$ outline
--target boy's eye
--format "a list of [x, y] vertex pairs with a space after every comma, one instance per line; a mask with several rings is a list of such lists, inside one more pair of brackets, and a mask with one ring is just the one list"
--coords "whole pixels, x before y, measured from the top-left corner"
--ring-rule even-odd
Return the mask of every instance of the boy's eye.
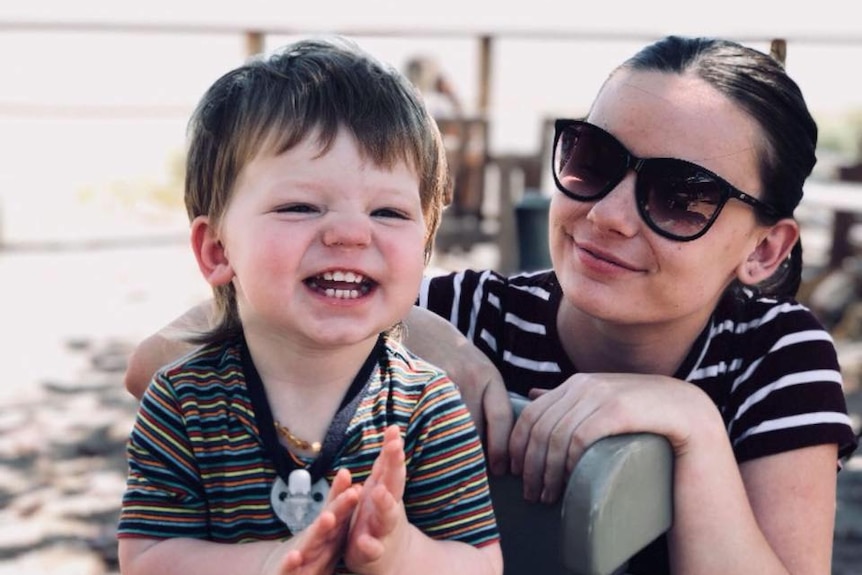
[[316, 207], [309, 204], [291, 204], [277, 207], [274, 211], [278, 213], [315, 213], [319, 211]]
[[399, 210], [392, 208], [381, 208], [372, 211], [372, 215], [376, 217], [392, 218], [403, 219], [409, 219], [407, 215], [403, 212]]

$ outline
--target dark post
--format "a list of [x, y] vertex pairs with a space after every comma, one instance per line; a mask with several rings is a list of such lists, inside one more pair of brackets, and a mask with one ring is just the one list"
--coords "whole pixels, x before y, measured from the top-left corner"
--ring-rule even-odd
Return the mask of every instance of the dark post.
[[525, 189], [522, 197], [515, 207], [518, 243], [519, 271], [533, 271], [551, 268], [548, 238], [549, 228], [548, 219], [550, 198], [534, 189]]

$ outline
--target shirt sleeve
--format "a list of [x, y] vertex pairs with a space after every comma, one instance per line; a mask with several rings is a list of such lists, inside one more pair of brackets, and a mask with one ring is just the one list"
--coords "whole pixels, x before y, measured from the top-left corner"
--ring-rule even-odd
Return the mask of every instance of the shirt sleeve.
[[498, 541], [499, 536], [491, 501], [484, 456], [478, 434], [455, 386], [448, 378], [442, 377], [427, 385], [410, 421], [405, 443], [408, 474], [404, 500], [409, 521], [432, 538], [460, 541], [479, 547]]
[[206, 538], [207, 513], [206, 503], [201, 491], [201, 482], [186, 429], [181, 408], [173, 389], [162, 376], [157, 375], [142, 399], [136, 420], [128, 442], [127, 453], [129, 470], [118, 530], [118, 537], [149, 537], [160, 538], [183, 537]]
[[503, 319], [506, 297], [507, 278], [491, 271], [466, 270], [442, 276], [424, 278], [416, 305], [427, 309], [447, 320], [496, 363], [503, 336]]
[[756, 325], [749, 327], [757, 332], [748, 342], [759, 342], [750, 348], [747, 366], [732, 383], [726, 416], [730, 438], [738, 461], [742, 462], [759, 457], [810, 446], [833, 443], [838, 445], [840, 458], [848, 457], [857, 447], [857, 439], [852, 430], [842, 386], [842, 378], [834, 344], [830, 335], [804, 306], [794, 302], [777, 306]]

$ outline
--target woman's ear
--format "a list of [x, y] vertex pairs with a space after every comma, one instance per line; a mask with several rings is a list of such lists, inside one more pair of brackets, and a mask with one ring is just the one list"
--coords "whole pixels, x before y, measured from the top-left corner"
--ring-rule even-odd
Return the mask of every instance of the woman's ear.
[[748, 257], [740, 266], [737, 273], [738, 279], [745, 285], [755, 285], [769, 278], [789, 256], [800, 235], [798, 223], [793, 219], [787, 218], [781, 220], [766, 230], [765, 234], [761, 236], [760, 240]]
[[232, 279], [234, 274], [227, 257], [226, 250], [219, 239], [216, 227], [212, 225], [208, 217], [204, 216], [197, 216], [191, 223], [191, 243], [200, 270], [205, 280], [214, 287], [228, 284]]

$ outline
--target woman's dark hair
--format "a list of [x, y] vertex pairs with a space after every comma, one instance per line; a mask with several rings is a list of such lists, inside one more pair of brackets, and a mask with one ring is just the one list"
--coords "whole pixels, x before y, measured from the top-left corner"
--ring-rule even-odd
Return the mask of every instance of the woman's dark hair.
[[[731, 41], [712, 38], [692, 38], [669, 36], [646, 47], [622, 65], [621, 69], [675, 73], [693, 73], [733, 101], [753, 118], [761, 128], [765, 145], [758, 150], [760, 173], [763, 189], [761, 200], [775, 208], [782, 217], [791, 217], [803, 194], [803, 185], [816, 163], [817, 126], [808, 109], [799, 87], [787, 74], [782, 64], [767, 54]], [[802, 268], [802, 247], [800, 239], [794, 247], [790, 257], [773, 276], [758, 286], [758, 290], [765, 295], [794, 296], [800, 285]], [[756, 211], [759, 220], [765, 224], [776, 223], [761, 213]]]

